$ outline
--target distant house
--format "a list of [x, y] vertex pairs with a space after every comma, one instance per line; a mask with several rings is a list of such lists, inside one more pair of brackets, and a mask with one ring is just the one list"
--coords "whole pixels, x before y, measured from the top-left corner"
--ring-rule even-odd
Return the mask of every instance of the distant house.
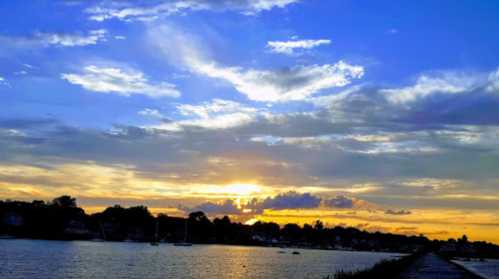
[[70, 235], [76, 237], [86, 237], [90, 235], [91, 233], [84, 222], [79, 220], [75, 220], [73, 219], [68, 221], [66, 226], [65, 227], [64, 232], [66, 235]]
[[254, 234], [256, 235], [252, 235], [252, 240], [255, 241], [260, 242], [262, 243], [267, 241], [267, 238], [263, 236], [259, 235]]
[[288, 244], [290, 242], [288, 241], [282, 241], [271, 237], [258, 234], [252, 235], [252, 240], [268, 246], [284, 246]]
[[24, 225], [24, 219], [19, 213], [15, 212], [8, 212], [4, 214], [3, 223], [8, 226], [13, 227], [20, 227]]

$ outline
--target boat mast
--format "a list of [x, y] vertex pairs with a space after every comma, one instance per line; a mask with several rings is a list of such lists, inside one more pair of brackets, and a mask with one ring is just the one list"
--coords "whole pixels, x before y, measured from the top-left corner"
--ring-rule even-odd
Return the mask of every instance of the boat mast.
[[187, 243], [187, 239], [188, 227], [188, 219], [185, 220], [184, 236], [184, 243]]

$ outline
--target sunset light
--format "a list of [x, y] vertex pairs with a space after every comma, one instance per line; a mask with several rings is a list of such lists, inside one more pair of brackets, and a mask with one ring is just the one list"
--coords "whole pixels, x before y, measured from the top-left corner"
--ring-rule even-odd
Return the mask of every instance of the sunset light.
[[[386, 1], [344, 0], [5, 0], [0, 2], [0, 278], [10, 278], [87, 278], [165, 278], [314, 278], [357, 278], [353, 268], [370, 269], [386, 259], [417, 259], [404, 274], [414, 275], [417, 266], [436, 262], [453, 272], [451, 278], [468, 278], [458, 266], [476, 265], [486, 271], [499, 257], [499, 0]], [[404, 278], [393, 275], [371, 273], [365, 278]], [[499, 278], [499, 274], [481, 274], [482, 278]]]
[[231, 184], [224, 187], [223, 191], [229, 195], [234, 195], [238, 197], [249, 197], [249, 196], [258, 194], [262, 192], [262, 188], [260, 186], [252, 184]]

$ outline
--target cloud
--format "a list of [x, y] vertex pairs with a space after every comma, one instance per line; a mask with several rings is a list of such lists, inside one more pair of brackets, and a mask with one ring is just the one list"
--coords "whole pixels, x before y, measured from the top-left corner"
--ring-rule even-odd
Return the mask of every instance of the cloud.
[[400, 88], [388, 89], [383, 89], [379, 91], [385, 96], [390, 103], [397, 104], [408, 104], [428, 97], [434, 94], [459, 94], [469, 92], [476, 88], [479, 82], [479, 78], [476, 76], [462, 73], [450, 72], [445, 72], [441, 73], [436, 73], [432, 75], [426, 74], [419, 77], [414, 85]]
[[266, 209], [280, 210], [285, 209], [298, 209], [317, 208], [320, 204], [321, 198], [314, 196], [309, 193], [286, 192], [288, 193], [281, 193], [274, 197], [268, 197], [261, 201], [255, 200], [250, 201], [246, 206], [246, 207], [256, 211], [256, 212], [260, 212]]
[[350, 84], [352, 79], [357, 79], [362, 77], [364, 72], [363, 67], [351, 65], [342, 61], [335, 64], [300, 66], [274, 71], [249, 69], [247, 70], [236, 67], [221, 67], [214, 63], [193, 65], [192, 69], [198, 73], [213, 78], [225, 80], [234, 86], [236, 90], [245, 95], [251, 100], [266, 102], [281, 102], [302, 100], [324, 89], [338, 87], [342, 87]]
[[79, 46], [94, 45], [101, 41], [106, 41], [105, 37], [107, 33], [107, 30], [103, 29], [89, 31], [87, 35], [71, 34], [49, 33], [36, 33], [35, 38], [41, 42], [45, 45], [54, 45], [64, 47], [74, 47]]
[[[201, 203], [197, 206], [189, 208], [182, 208], [184, 212], [202, 211], [209, 214], [221, 215], [222, 214], [236, 215], [245, 214], [263, 214], [265, 209], [276, 210], [299, 209], [324, 209], [321, 205], [321, 201], [325, 207], [332, 209], [378, 209], [378, 206], [356, 198], [350, 198], [340, 195], [330, 199], [323, 199], [310, 193], [299, 193], [291, 191], [289, 192], [280, 193], [275, 196], [270, 196], [263, 199], [254, 198], [245, 203], [238, 204], [236, 200], [228, 199], [218, 203], [210, 202]], [[407, 212], [403, 211], [404, 215]]]
[[252, 0], [220, 0], [216, 1], [208, 0], [170, 0], [160, 2], [159, 4], [143, 6], [134, 6], [129, 3], [107, 6], [96, 6], [85, 11], [90, 15], [90, 20], [101, 21], [114, 19], [130, 21], [137, 20], [152, 20], [164, 16], [170, 16], [176, 14], [180, 14], [188, 12], [203, 11], [235, 11], [247, 15], [255, 15], [261, 12], [271, 10], [275, 8], [283, 8], [291, 4], [299, 2], [299, 0], [260, 0], [256, 1]]
[[163, 114], [161, 114], [158, 110], [154, 109], [146, 108], [138, 112], [139, 115], [147, 117], [160, 119], [164, 118]]
[[322, 145], [326, 145], [332, 143], [332, 138], [329, 136], [302, 137], [277, 137], [269, 135], [264, 136], [256, 136], [251, 138], [250, 140], [256, 142], [263, 142], [270, 146], [275, 145], [293, 145], [305, 148], [317, 148]]
[[331, 41], [327, 39], [320, 39], [316, 40], [303, 40], [281, 41], [269, 41], [267, 44], [267, 48], [269, 48], [271, 52], [290, 55], [295, 53], [296, 50], [301, 49], [311, 49], [323, 45], [327, 45], [331, 43]]
[[22, 70], [14, 72], [14, 75], [27, 75], [28, 73], [28, 72], [24, 70]]
[[[381, 126], [368, 127], [350, 122], [347, 129], [324, 125], [329, 116], [284, 115], [275, 120], [257, 116], [252, 123], [221, 129], [183, 126], [177, 130], [163, 130], [130, 126], [117, 126], [108, 130], [71, 127], [53, 119], [13, 119], [0, 121], [0, 159], [7, 164], [33, 165], [37, 161], [49, 166], [72, 162], [76, 163], [91, 162], [104, 166], [122, 166], [142, 179], [137, 187], [144, 190], [149, 187], [159, 187], [158, 194], [167, 190], [157, 185], [168, 182], [174, 188], [181, 190], [180, 185], [192, 185], [209, 184], [226, 185], [239, 181], [252, 181], [256, 184], [282, 190], [300, 190], [312, 193], [307, 187], [319, 187], [338, 193], [349, 193], [359, 195], [364, 199], [394, 207], [439, 205], [447, 207], [454, 205], [482, 208], [489, 207], [493, 203], [471, 198], [481, 196], [497, 197], [497, 165], [499, 161], [498, 128], [489, 127], [485, 130], [475, 127], [467, 133], [449, 134], [450, 130], [443, 130], [388, 132]], [[424, 144], [430, 143], [445, 151], [436, 153], [382, 153], [375, 155], [349, 152], [343, 149], [362, 150], [379, 141], [402, 141], [416, 139]], [[266, 144], [251, 140], [258, 135], [304, 135], [331, 134], [348, 135], [362, 131], [367, 135], [346, 139], [330, 136], [327, 143], [314, 142], [315, 148], [304, 148], [296, 144]], [[405, 182], [405, 178], [426, 178], [454, 178], [452, 182], [419, 181]], [[352, 191], [352, 186], [361, 184], [377, 185], [376, 191], [358, 192]], [[354, 208], [366, 208], [354, 198], [345, 195], [346, 199], [353, 200]], [[332, 197], [336, 204], [349, 204], [348, 200]], [[262, 209], [262, 199], [252, 209]], [[378, 137], [368, 135], [379, 131], [385, 131]], [[280, 199], [273, 197], [266, 204], [273, 207], [272, 199]], [[401, 180], [393, 182], [394, 176]], [[457, 183], [463, 180], [468, 183]]]
[[430, 144], [419, 141], [409, 140], [408, 141], [390, 142], [376, 142], [366, 145], [362, 148], [350, 149], [348, 147], [344, 149], [349, 152], [358, 153], [362, 153], [371, 155], [388, 154], [400, 154], [404, 153], [409, 154], [428, 154], [437, 153], [441, 151], [438, 147], [433, 146]]
[[221, 65], [212, 59], [198, 47], [204, 44], [185, 32], [181, 32], [174, 26], [163, 25], [159, 27], [151, 29], [149, 34], [153, 42], [164, 54], [171, 63], [180, 65], [193, 73], [211, 78], [223, 80], [232, 86], [239, 92], [245, 95], [251, 100], [265, 102], [282, 102], [303, 100], [325, 89], [346, 86], [356, 79], [360, 79], [364, 73], [364, 67], [341, 61], [334, 64], [314, 65], [302, 65], [279, 69], [266, 70], [238, 67], [229, 67]]
[[8, 85], [8, 81], [3, 77], [0, 76], [0, 85]]
[[141, 94], [156, 98], [161, 97], [176, 97], [180, 96], [180, 93], [172, 83], [163, 82], [156, 84], [151, 84], [142, 72], [132, 69], [122, 69], [115, 67], [101, 67], [93, 65], [89, 65], [84, 68], [82, 73], [77, 74], [73, 73], [65, 73], [61, 75], [61, 78], [73, 84], [79, 85], [87, 90], [100, 93], [115, 93], [119, 95], [128, 96], [135, 94]]
[[96, 45], [97, 43], [106, 41], [107, 30], [104, 29], [90, 30], [87, 34], [79, 33], [48, 33], [40, 32], [36, 33], [31, 37], [10, 37], [0, 36], [0, 42], [7, 47], [12, 47], [16, 49], [29, 48], [49, 47], [53, 46], [58, 47], [78, 47], [92, 45]]
[[499, 94], [499, 67], [497, 70], [489, 74], [488, 79], [488, 84], [486, 88], [488, 92]]
[[199, 127], [207, 129], [225, 129], [244, 125], [255, 121], [259, 113], [258, 109], [244, 105], [240, 103], [228, 100], [218, 99], [215, 99], [195, 105], [191, 104], [181, 104], [177, 106], [177, 110], [184, 119], [156, 126], [156, 128], [168, 130], [178, 130], [187, 127]]
[[395, 210], [389, 209], [385, 211], [385, 214], [392, 215], [408, 215], [412, 214], [412, 212], [407, 210], [401, 210], [397, 211]]
[[236, 201], [228, 199], [220, 203], [209, 202], [203, 203], [191, 208], [181, 208], [186, 212], [192, 212], [201, 211], [209, 215], [238, 215], [244, 212], [239, 208], [237, 206]]
[[351, 199], [345, 196], [337, 196], [337, 197], [325, 200], [324, 199], [324, 203], [327, 207], [336, 208], [353, 208], [354, 206], [354, 201]]
[[182, 104], [177, 107], [177, 108], [182, 115], [188, 116], [195, 115], [202, 118], [208, 118], [214, 114], [222, 114], [238, 112], [255, 113], [257, 109], [243, 105], [240, 103], [228, 100], [218, 99], [214, 99], [208, 102], [204, 102], [200, 105]]
[[395, 136], [388, 135], [351, 135], [345, 134], [341, 135], [335, 134], [326, 134], [324, 135], [301, 137], [279, 137], [268, 135], [252, 137], [250, 140], [256, 142], [263, 142], [270, 146], [285, 145], [295, 146], [309, 149], [313, 148], [318, 149], [325, 149], [335, 147], [347, 152], [372, 155], [395, 154], [428, 154], [442, 152], [438, 147], [422, 141], [412, 140], [406, 140], [400, 139]]

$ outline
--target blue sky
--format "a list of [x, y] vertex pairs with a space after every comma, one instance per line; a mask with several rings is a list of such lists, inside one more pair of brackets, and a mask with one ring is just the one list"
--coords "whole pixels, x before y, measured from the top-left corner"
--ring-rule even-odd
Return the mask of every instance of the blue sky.
[[[499, 1], [444, 1], [264, 0], [48, 1], [3, 1], [0, 5], [0, 176], [1, 196], [24, 199], [45, 198], [54, 193], [77, 193], [88, 207], [115, 202], [118, 195], [122, 202], [142, 201], [156, 207], [181, 209], [210, 203], [209, 209], [228, 207], [238, 210], [228, 199], [239, 198], [289, 198], [291, 203], [311, 200], [322, 208], [347, 199], [347, 207], [408, 209], [413, 211], [440, 208], [448, 210], [477, 210], [478, 214], [497, 212], [499, 173], [499, 112]], [[483, 216], [485, 226], [498, 230], [496, 218]]]
[[[171, 102], [190, 103], [219, 98], [248, 101], [231, 88], [216, 86], [213, 81], [196, 76], [187, 79], [173, 79], [174, 75], [182, 75], [182, 70], [161, 60], [147, 45], [146, 33], [149, 26], [164, 22], [177, 25], [200, 37], [204, 46], [211, 48], [216, 60], [231, 66], [249, 66], [262, 69], [276, 69], [305, 64], [333, 63], [341, 59], [364, 66], [366, 75], [354, 83], [368, 83], [393, 86], [409, 83], [421, 73], [438, 70], [492, 71], [496, 68], [499, 54], [496, 50], [498, 26], [496, 19], [499, 8], [495, 1], [461, 1], [457, 3], [450, 1], [419, 1], [394, 4], [388, 1], [378, 1], [374, 3], [362, 3], [358, 1], [302, 1], [249, 16], [244, 15], [239, 11], [187, 11], [162, 17], [154, 22], [128, 22], [112, 19], [100, 22], [89, 20], [85, 10], [96, 6], [95, 2], [39, 1], [27, 7], [22, 2], [2, 3], [1, 34], [6, 46], [1, 55], [0, 75], [9, 81], [10, 87], [0, 87], [2, 94], [9, 94], [7, 110], [2, 111], [3, 116], [35, 116], [55, 114], [69, 123], [82, 126], [109, 125], [122, 122], [142, 123], [143, 119], [134, 113], [137, 109], [157, 105], [158, 101], [140, 97], [124, 99], [109, 94], [105, 96], [89, 93], [60, 79], [61, 72], [77, 69], [91, 61], [122, 63], [133, 67], [147, 75], [154, 81], [166, 81], [174, 83], [183, 94], [179, 99], [159, 99], [160, 106], [169, 106]], [[9, 41], [33, 39], [36, 33], [85, 36], [93, 30], [106, 29], [108, 33], [95, 44], [71, 47], [55, 45], [47, 46], [8, 47]], [[267, 41], [289, 41], [294, 36], [303, 39], [329, 39], [331, 43], [311, 50], [302, 55], [289, 56], [270, 53], [266, 47]], [[92, 117], [75, 113], [74, 106]], [[114, 36], [124, 36], [126, 40], [116, 40]], [[34, 69], [28, 69], [24, 64], [34, 65]], [[23, 71], [30, 72], [26, 75], [19, 75]]]

